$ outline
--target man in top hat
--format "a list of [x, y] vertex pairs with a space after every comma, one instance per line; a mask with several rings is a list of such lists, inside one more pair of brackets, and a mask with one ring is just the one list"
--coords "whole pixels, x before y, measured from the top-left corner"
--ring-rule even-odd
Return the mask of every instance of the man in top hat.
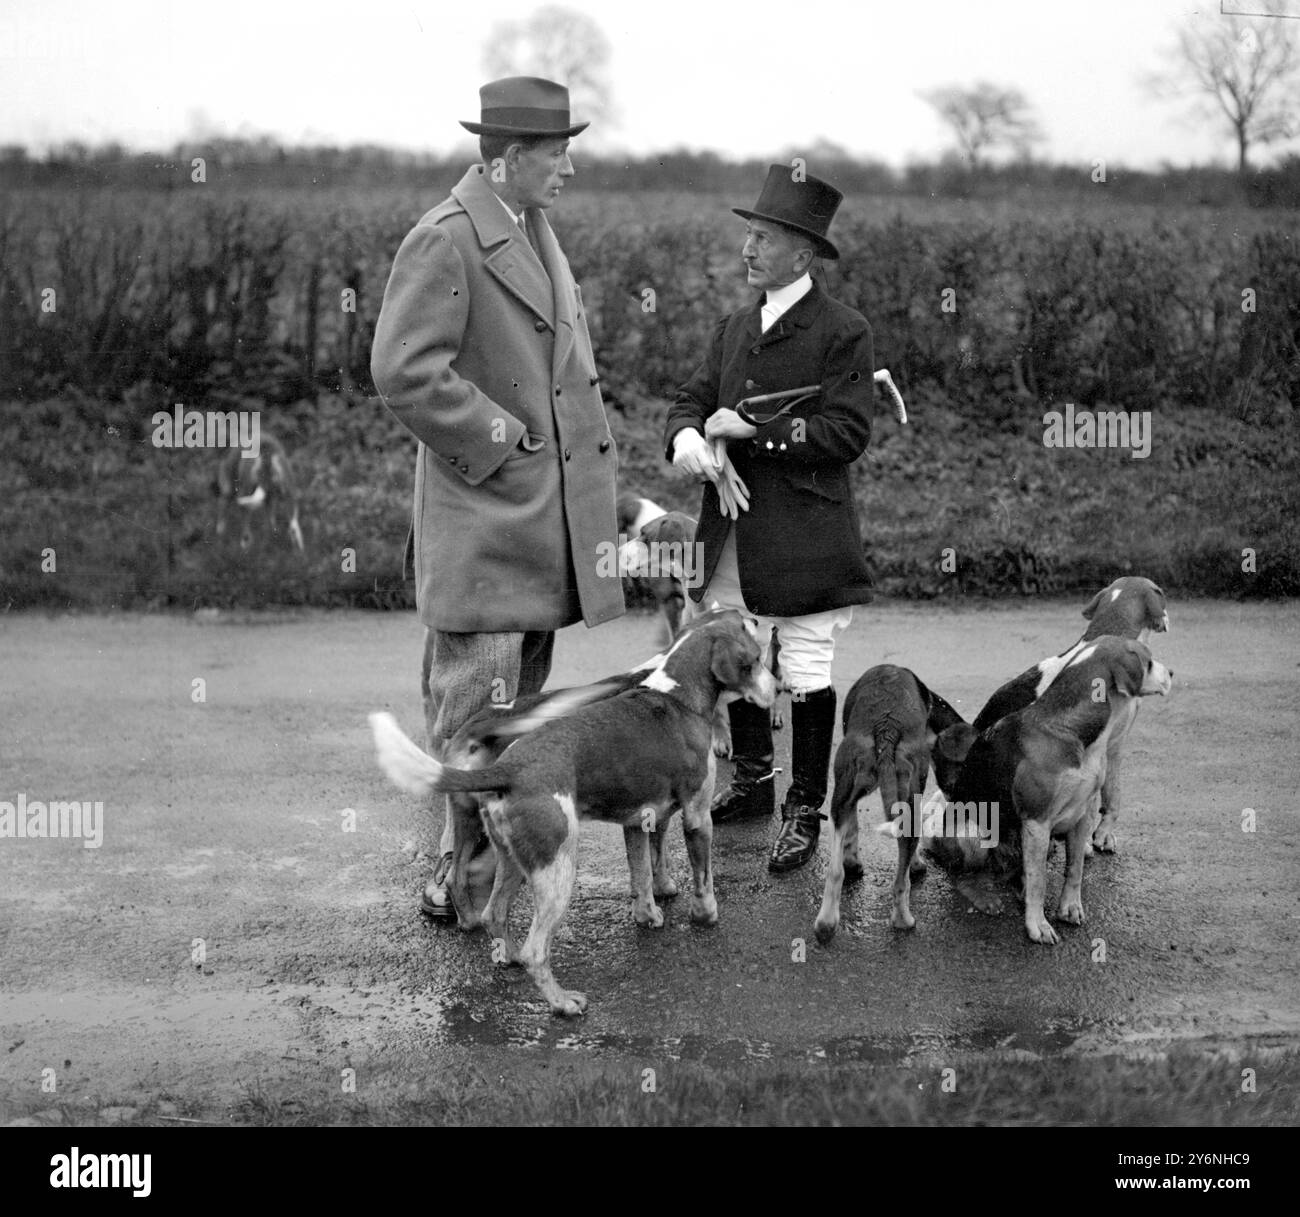
[[[449, 196], [420, 219], [396, 253], [376, 329], [371, 362], [373, 380], [385, 404], [419, 442], [415, 475], [413, 533], [418, 616], [426, 628], [423, 693], [430, 748], [434, 752], [488, 701], [504, 702], [541, 689], [550, 671], [554, 631], [581, 620], [590, 628], [625, 613], [621, 579], [598, 574], [601, 543], [616, 545], [616, 450], [606, 417], [579, 290], [545, 215], [574, 174], [568, 142], [589, 124], [571, 121], [567, 88], [541, 78], [511, 77], [482, 86], [480, 122], [461, 122], [479, 141], [482, 162], [470, 167]], [[445, 823], [440, 861], [421, 903], [430, 914], [454, 917], [445, 882], [450, 863], [450, 825]]]
[[[861, 314], [829, 297], [809, 273], [817, 259], [839, 257], [826, 233], [842, 197], [835, 187], [785, 166], [773, 165], [754, 209], [732, 209], [748, 222], [742, 253], [750, 285], [763, 293], [754, 303], [719, 321], [704, 362], [678, 392], [666, 424], [667, 455], [680, 471], [706, 481], [696, 540], [702, 544], [704, 585], [690, 592], [694, 601], [745, 611], [758, 619], [760, 643], [766, 647], [774, 630], [781, 643], [781, 666], [792, 691], [792, 780], [781, 810], [781, 827], [768, 866], [778, 872], [802, 866], [815, 850], [827, 784], [836, 705], [831, 671], [836, 637], [851, 621], [852, 607], [872, 598], [848, 471], [869, 442], [873, 401], [872, 330]], [[776, 804], [770, 712], [739, 701], [730, 707], [734, 763], [733, 781], [713, 801], [714, 822], [772, 816]], [[821, 386], [813, 395], [738, 411], [741, 400], [809, 386]], [[712, 443], [720, 438], [741, 485], [735, 495], [714, 459]]]

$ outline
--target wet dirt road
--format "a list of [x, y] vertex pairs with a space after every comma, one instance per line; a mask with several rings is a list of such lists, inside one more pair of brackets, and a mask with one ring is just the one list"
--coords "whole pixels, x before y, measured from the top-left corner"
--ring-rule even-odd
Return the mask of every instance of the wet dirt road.
[[[693, 929], [682, 898], [668, 902], [662, 931], [633, 925], [621, 832], [585, 826], [577, 895], [553, 952], [560, 983], [586, 991], [592, 1004], [582, 1020], [555, 1020], [524, 973], [492, 965], [485, 939], [430, 925], [415, 908], [437, 836], [421, 809], [388, 785], [374, 765], [365, 714], [386, 707], [418, 738], [420, 629], [410, 615], [319, 614], [229, 617], [6, 617], [0, 631], [0, 799], [103, 801], [103, 841], [0, 839], [0, 1115], [27, 1110], [51, 1068], [61, 1094], [128, 1102], [160, 1096], [219, 1105], [253, 1085], [281, 1095], [336, 1090], [343, 1068], [388, 1093], [418, 1094], [423, 1080], [469, 1063], [486, 1072], [564, 1058], [643, 1066], [674, 1060], [710, 1062], [914, 1061], [933, 1054], [1107, 1052], [1181, 1041], [1300, 1043], [1300, 761], [1300, 604], [1173, 603], [1171, 632], [1152, 648], [1176, 675], [1171, 697], [1146, 699], [1128, 743], [1119, 854], [1090, 860], [1083, 887], [1087, 921], [1052, 950], [1028, 942], [1016, 911], [992, 919], [971, 911], [937, 870], [914, 890], [915, 932], [888, 927], [894, 844], [869, 830], [881, 817], [877, 795], [863, 808], [865, 881], [846, 890], [840, 934], [825, 950], [812, 937], [827, 849], [800, 873], [771, 877], [764, 864], [775, 825], [724, 826], [714, 833], [719, 926]], [[1077, 602], [945, 607], [883, 604], [859, 611], [836, 656], [839, 693], [875, 662], [907, 664], [969, 717], [1001, 680], [1075, 640], [1083, 625]], [[658, 648], [657, 620], [637, 615], [590, 632], [579, 627], [560, 634], [552, 683], [576, 683], [622, 669]], [[670, 833], [674, 872], [685, 890], [689, 874], [678, 818]], [[1060, 891], [1062, 855], [1052, 859], [1048, 912]], [[778, 762], [788, 770], [789, 729], [778, 735]], [[1255, 809], [1256, 832], [1243, 832], [1243, 809]]]

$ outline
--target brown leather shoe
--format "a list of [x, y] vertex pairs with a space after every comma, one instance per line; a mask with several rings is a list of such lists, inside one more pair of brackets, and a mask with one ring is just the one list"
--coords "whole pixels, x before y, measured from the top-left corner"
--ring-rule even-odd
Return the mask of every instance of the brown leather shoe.
[[773, 846], [768, 868], [772, 872], [786, 872], [803, 866], [815, 852], [819, 834], [820, 822], [824, 818], [817, 809], [803, 805], [786, 803], [782, 808], [782, 827]]

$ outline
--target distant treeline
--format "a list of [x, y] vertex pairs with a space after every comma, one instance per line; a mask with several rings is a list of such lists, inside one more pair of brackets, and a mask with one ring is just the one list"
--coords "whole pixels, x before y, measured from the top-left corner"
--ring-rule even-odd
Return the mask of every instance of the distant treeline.
[[[20, 146], [0, 147], [0, 189], [31, 187], [174, 189], [190, 183], [194, 158], [203, 158], [206, 181], [215, 186], [299, 189], [313, 187], [417, 188], [462, 168], [474, 154], [470, 151], [451, 156], [405, 152], [377, 146], [325, 147], [283, 147], [270, 140], [215, 139], [156, 153], [132, 153], [117, 146], [67, 145], [38, 160]], [[896, 169], [877, 161], [851, 159], [839, 151], [813, 147], [805, 153], [772, 154], [775, 160], [804, 154], [809, 170], [832, 181], [847, 194], [975, 198], [994, 198], [1037, 193], [1054, 196], [1106, 191], [1118, 201], [1173, 205], [1300, 207], [1300, 154], [1245, 175], [1220, 167], [1166, 168], [1154, 173], [1101, 162], [1073, 165], [1026, 161], [972, 168], [956, 157]], [[731, 161], [709, 151], [674, 150], [634, 158], [586, 155], [577, 147], [584, 188], [618, 192], [685, 191], [750, 194], [766, 172], [767, 160]]]

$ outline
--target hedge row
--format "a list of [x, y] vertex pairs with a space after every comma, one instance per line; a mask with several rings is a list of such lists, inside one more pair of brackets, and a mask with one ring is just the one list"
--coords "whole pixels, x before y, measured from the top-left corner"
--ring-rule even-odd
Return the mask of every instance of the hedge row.
[[[835, 226], [843, 258], [827, 270], [831, 292], [866, 313], [874, 327], [878, 357], [905, 389], [928, 384], [964, 401], [1056, 400], [1138, 407], [1154, 401], [1241, 407], [1300, 399], [1300, 251], [1295, 220], [1231, 211], [1184, 212], [1166, 221], [1126, 209], [1025, 218], [974, 205], [945, 218], [909, 218], [892, 202], [849, 200]], [[324, 388], [369, 391], [368, 352], [392, 256], [409, 226], [440, 193], [276, 192], [239, 196], [195, 189], [173, 195], [12, 191], [0, 207], [0, 396], [35, 398], [70, 386], [113, 397], [145, 381], [184, 401], [235, 397], [285, 403]], [[739, 225], [723, 204], [695, 196], [566, 199], [554, 219], [583, 289], [600, 364], [612, 378], [663, 395], [698, 361], [714, 319], [748, 298], [739, 269]]]

